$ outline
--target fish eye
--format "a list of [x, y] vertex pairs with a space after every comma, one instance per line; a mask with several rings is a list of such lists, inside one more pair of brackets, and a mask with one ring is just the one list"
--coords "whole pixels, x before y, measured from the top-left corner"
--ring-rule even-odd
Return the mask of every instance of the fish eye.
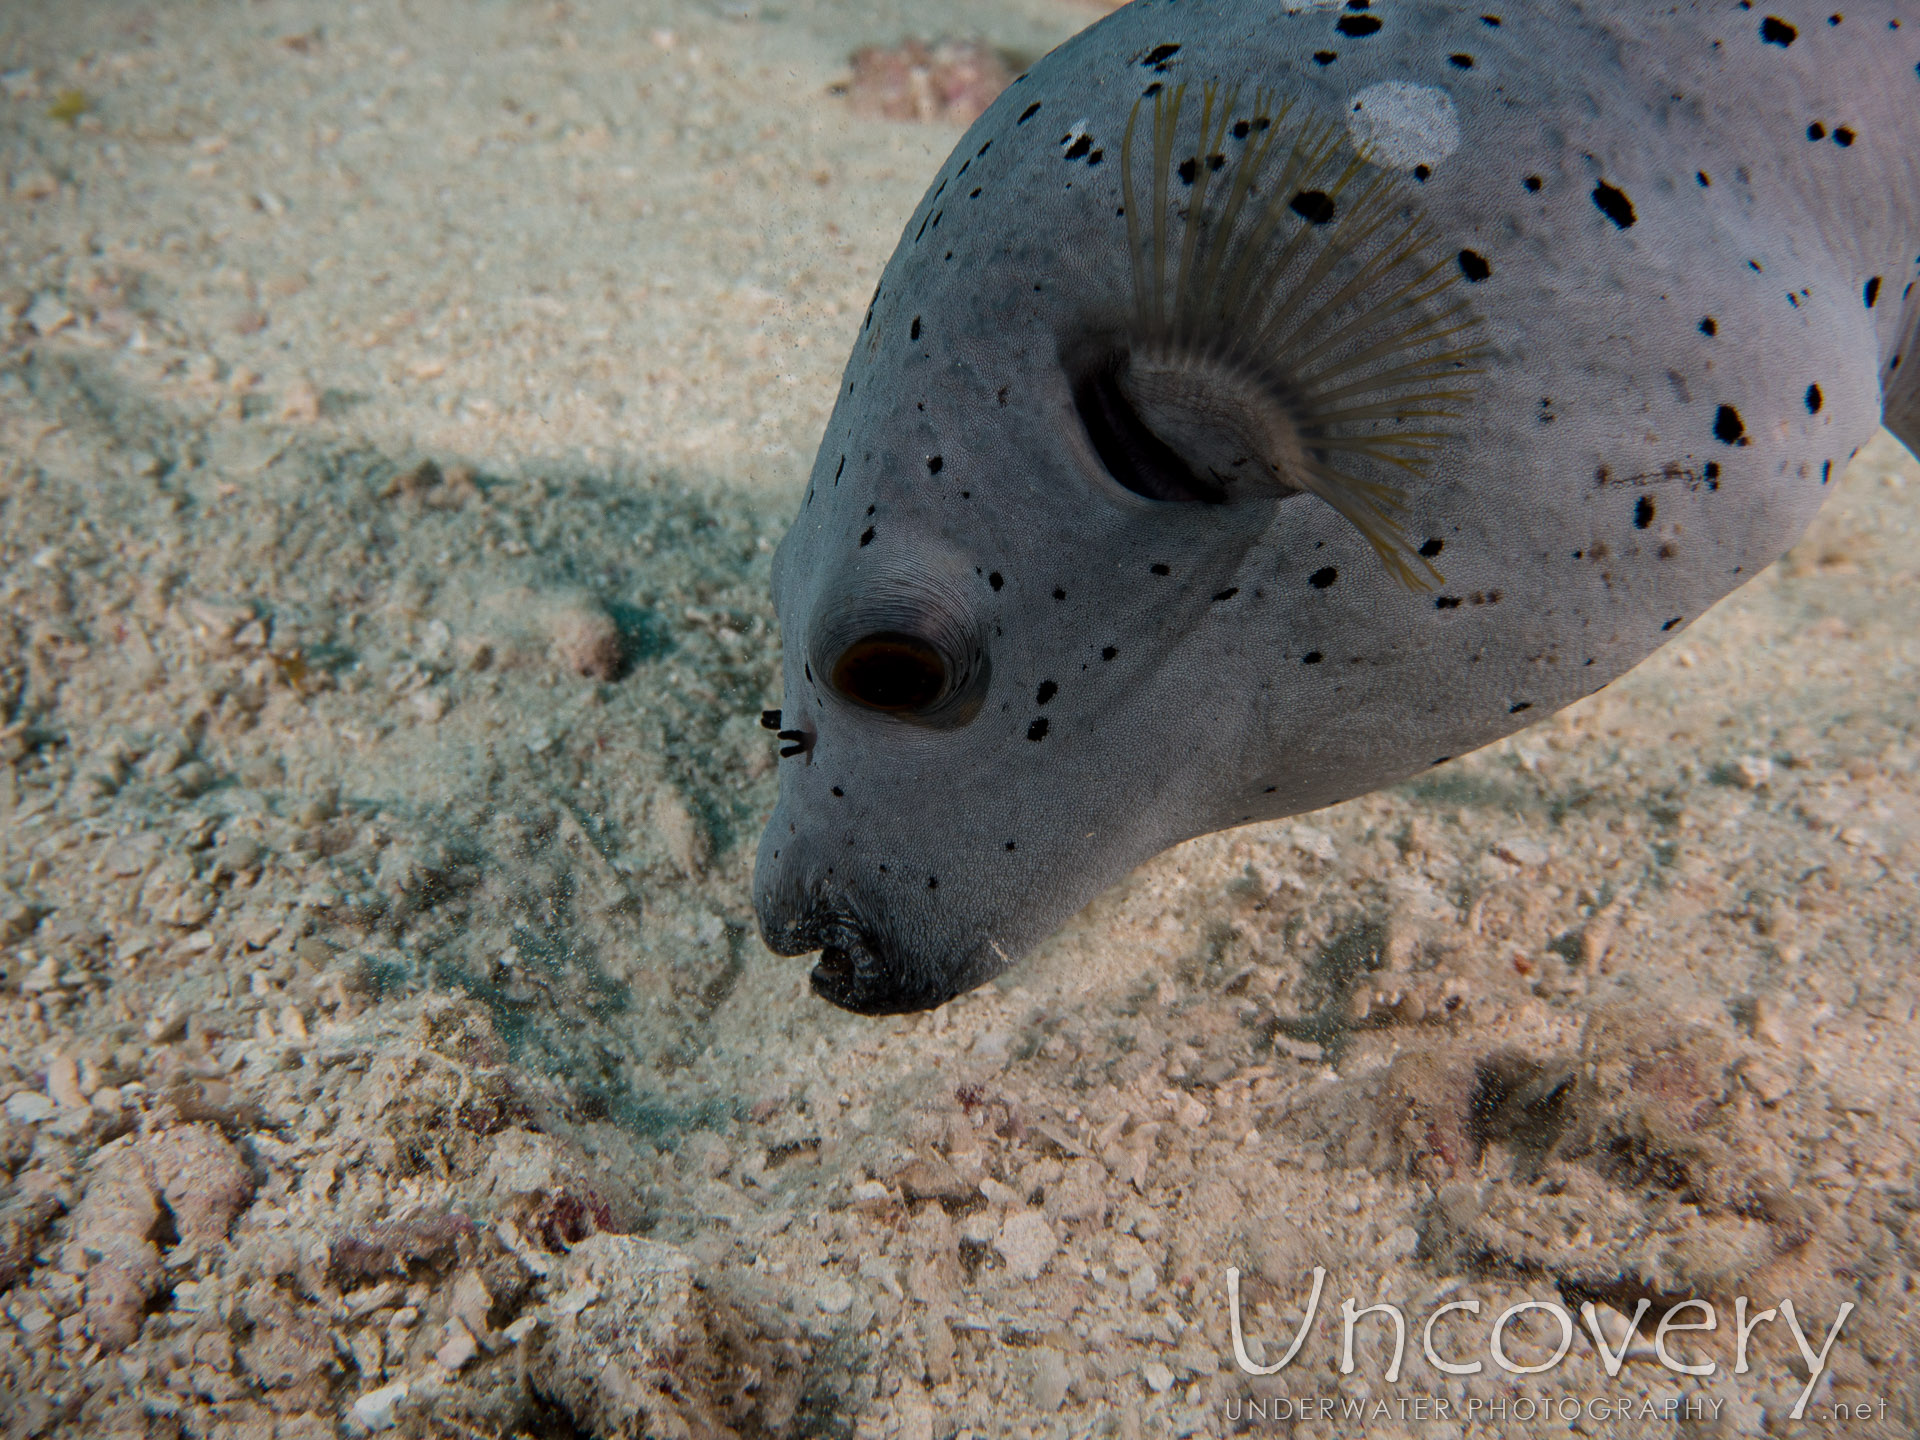
[[897, 631], [878, 631], [855, 640], [842, 651], [831, 668], [830, 683], [837, 692], [856, 703], [880, 711], [907, 715], [924, 711], [940, 700], [948, 690], [949, 670], [945, 660], [934, 646], [918, 636]]

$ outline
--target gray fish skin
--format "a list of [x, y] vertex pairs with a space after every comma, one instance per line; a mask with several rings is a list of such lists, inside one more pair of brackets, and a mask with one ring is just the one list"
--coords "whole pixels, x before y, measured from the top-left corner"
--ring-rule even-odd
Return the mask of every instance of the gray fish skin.
[[[958, 145], [908, 224], [856, 342], [803, 504], [773, 567], [785, 648], [782, 789], [758, 857], [754, 895], [765, 942], [782, 955], [824, 950], [812, 983], [829, 1002], [869, 1014], [929, 1008], [991, 978], [1129, 869], [1183, 838], [1325, 806], [1400, 780], [1515, 731], [1602, 687], [1777, 558], [1802, 534], [1840, 470], [1883, 420], [1912, 448], [1920, 432], [1920, 347], [1920, 13], [1902, 0], [1685, 4], [1376, 0], [1371, 35], [1327, 5], [1139, 0], [1061, 46], [1003, 94]], [[1457, 114], [1461, 143], [1409, 184], [1446, 257], [1470, 249], [1490, 272], [1462, 289], [1484, 321], [1487, 362], [1472, 403], [1429, 472], [1406, 485], [1408, 537], [1441, 540], [1445, 583], [1425, 593], [1394, 581], [1353, 525], [1311, 494], [1229, 506], [1148, 500], [1115, 484], [1089, 442], [1062, 359], [1083, 336], [1124, 322], [1132, 297], [1120, 175], [1122, 138], [1136, 101], [1152, 81], [1271, 86], [1301, 114], [1343, 125], [1356, 95], [1387, 80], [1444, 90]], [[972, 703], [924, 722], [851, 704], [828, 684], [837, 646], [897, 621], [972, 643]], [[1603, 184], [1627, 198], [1634, 220], [1624, 227], [1594, 199]]]

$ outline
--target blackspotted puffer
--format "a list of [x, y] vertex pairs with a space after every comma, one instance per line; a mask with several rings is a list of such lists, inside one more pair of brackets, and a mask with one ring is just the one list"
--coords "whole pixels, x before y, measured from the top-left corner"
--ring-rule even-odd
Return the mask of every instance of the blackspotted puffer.
[[1411, 776], [1544, 717], [1617, 677], [1783, 553], [1810, 522], [1834, 476], [1883, 420], [1910, 446], [1920, 439], [1920, 123], [1920, 16], [1903, 0], [1709, 2], [1137, 0], [1050, 54], [1000, 96], [945, 163], [909, 222], [863, 322], [802, 504], [773, 569], [785, 650], [781, 795], [759, 851], [754, 894], [765, 942], [782, 955], [822, 951], [811, 981], [827, 1001], [868, 1014], [929, 1008], [995, 975], [1131, 866], [1186, 837], [1317, 808]]

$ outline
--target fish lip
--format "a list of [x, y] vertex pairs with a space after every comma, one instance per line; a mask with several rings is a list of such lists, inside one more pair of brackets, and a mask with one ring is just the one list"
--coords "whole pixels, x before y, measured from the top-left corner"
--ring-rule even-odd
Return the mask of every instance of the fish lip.
[[877, 1016], [910, 1013], [936, 1008], [956, 993], [949, 987], [930, 988], [906, 984], [896, 968], [883, 963], [863, 941], [852, 945], [826, 945], [809, 976], [810, 986], [819, 997], [837, 1007], [860, 1015]]
[[821, 952], [809, 978], [814, 994], [839, 1008], [870, 1017], [929, 1010], [953, 998], [963, 987], [941, 982], [887, 953], [886, 947], [839, 896], [822, 895], [797, 918], [772, 922], [762, 916], [763, 939], [772, 951], [788, 957]]

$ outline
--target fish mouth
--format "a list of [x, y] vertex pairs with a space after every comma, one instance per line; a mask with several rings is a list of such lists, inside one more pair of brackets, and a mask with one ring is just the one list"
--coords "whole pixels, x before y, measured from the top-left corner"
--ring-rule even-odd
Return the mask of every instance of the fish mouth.
[[764, 942], [778, 955], [797, 956], [817, 951], [821, 954], [809, 976], [812, 990], [826, 1002], [853, 1013], [871, 1016], [911, 1013], [937, 1007], [969, 987], [943, 978], [936, 969], [914, 962], [882, 930], [864, 923], [839, 897], [820, 897], [803, 915], [783, 920], [763, 913], [760, 918]]

